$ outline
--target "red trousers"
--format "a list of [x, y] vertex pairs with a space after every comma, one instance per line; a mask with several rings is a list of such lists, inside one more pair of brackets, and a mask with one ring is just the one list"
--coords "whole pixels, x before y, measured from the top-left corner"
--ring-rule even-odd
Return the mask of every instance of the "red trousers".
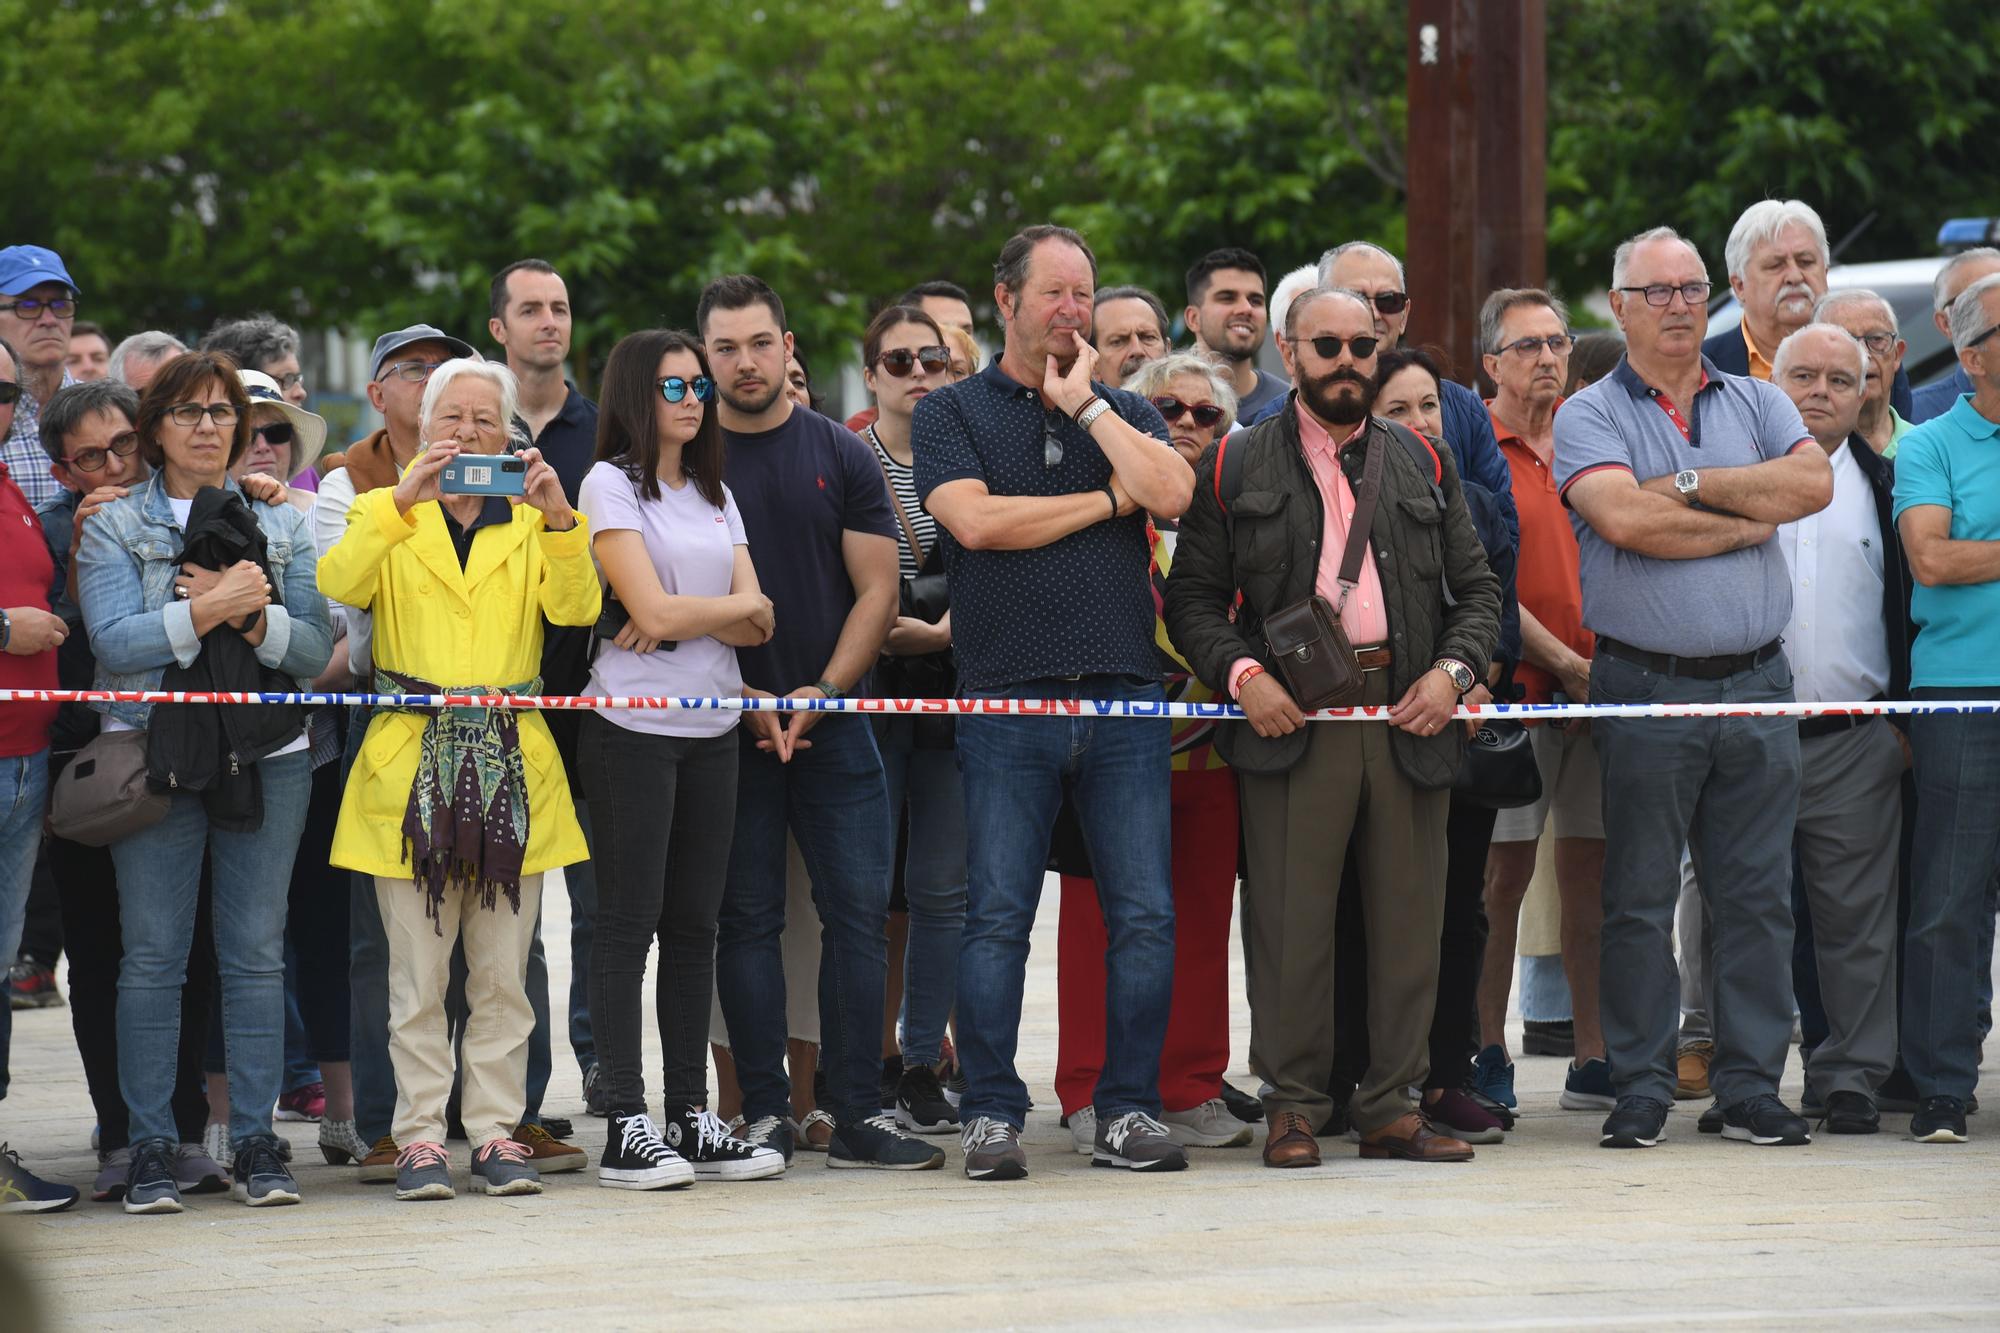
[[[1229, 1059], [1229, 939], [1236, 878], [1239, 818], [1235, 774], [1228, 769], [1174, 771], [1171, 778], [1172, 888], [1175, 917], [1174, 984], [1158, 1082], [1163, 1111], [1186, 1111], [1218, 1096]], [[1104, 1057], [1107, 937], [1094, 880], [1063, 875], [1058, 938], [1058, 1059], [1055, 1088], [1065, 1116], [1091, 1103]]]

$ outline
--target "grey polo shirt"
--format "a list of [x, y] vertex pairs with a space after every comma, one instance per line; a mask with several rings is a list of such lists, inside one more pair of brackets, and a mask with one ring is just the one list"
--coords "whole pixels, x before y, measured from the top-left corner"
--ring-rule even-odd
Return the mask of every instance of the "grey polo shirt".
[[[1791, 400], [1769, 382], [1722, 373], [1704, 356], [1705, 379], [1684, 418], [1668, 410], [1669, 402], [1622, 359], [1610, 375], [1567, 399], [1555, 418], [1554, 475], [1563, 497], [1577, 478], [1604, 468], [1622, 469], [1641, 481], [1690, 469], [1746, 466], [1779, 458], [1813, 442]], [[1572, 509], [1571, 518], [1580, 546], [1584, 624], [1594, 632], [1652, 652], [1695, 658], [1747, 653], [1779, 637], [1792, 615], [1792, 592], [1788, 568], [1775, 538], [1755, 547], [1697, 559], [1666, 561], [1613, 547]]]

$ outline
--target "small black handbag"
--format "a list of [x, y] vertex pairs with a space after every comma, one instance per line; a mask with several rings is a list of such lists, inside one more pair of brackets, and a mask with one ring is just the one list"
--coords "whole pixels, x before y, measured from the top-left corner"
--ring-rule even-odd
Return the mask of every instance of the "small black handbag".
[[1516, 808], [1532, 804], [1542, 796], [1542, 781], [1530, 734], [1520, 720], [1498, 719], [1482, 720], [1478, 730], [1469, 738], [1451, 789], [1457, 796], [1476, 805], [1494, 809]]

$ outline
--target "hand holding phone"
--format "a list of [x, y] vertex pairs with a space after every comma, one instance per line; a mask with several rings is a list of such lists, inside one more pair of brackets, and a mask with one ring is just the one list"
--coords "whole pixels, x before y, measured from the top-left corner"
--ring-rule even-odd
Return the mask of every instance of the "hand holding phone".
[[482, 455], [460, 454], [444, 465], [440, 479], [440, 489], [443, 494], [519, 497], [524, 495], [528, 463], [516, 455]]

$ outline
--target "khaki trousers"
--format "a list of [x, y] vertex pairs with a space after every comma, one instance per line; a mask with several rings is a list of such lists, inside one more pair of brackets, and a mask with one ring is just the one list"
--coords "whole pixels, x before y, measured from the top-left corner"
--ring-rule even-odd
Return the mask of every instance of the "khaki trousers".
[[480, 906], [474, 893], [458, 885], [447, 887], [436, 923], [426, 913], [424, 892], [414, 881], [376, 877], [376, 891], [389, 951], [389, 1048], [397, 1092], [392, 1134], [399, 1148], [420, 1142], [445, 1144], [447, 1104], [455, 1063], [444, 1006], [452, 950], [462, 934], [467, 968], [466, 997], [469, 1010], [462, 1041], [461, 1119], [475, 1150], [493, 1140], [511, 1137], [525, 1109], [527, 1050], [535, 1019], [526, 992], [527, 960], [539, 914], [543, 876], [522, 875], [519, 913], [501, 893], [491, 911]]
[[[1252, 1017], [1251, 1068], [1275, 1090], [1264, 1100], [1267, 1113], [1298, 1111], [1322, 1125], [1333, 1111], [1328, 1088], [1335, 1047], [1335, 915], [1347, 847], [1354, 840], [1366, 922], [1370, 1064], [1350, 1104], [1351, 1123], [1364, 1134], [1388, 1125], [1410, 1109], [1406, 1088], [1422, 1086], [1429, 1071], [1428, 1043], [1435, 1002], [1442, 924], [1449, 792], [1419, 790], [1396, 768], [1386, 722], [1313, 722], [1307, 752], [1287, 774], [1238, 774], [1247, 867], [1243, 896], [1247, 978]], [[1364, 703], [1387, 704], [1387, 673], [1370, 671], [1365, 679]]]

